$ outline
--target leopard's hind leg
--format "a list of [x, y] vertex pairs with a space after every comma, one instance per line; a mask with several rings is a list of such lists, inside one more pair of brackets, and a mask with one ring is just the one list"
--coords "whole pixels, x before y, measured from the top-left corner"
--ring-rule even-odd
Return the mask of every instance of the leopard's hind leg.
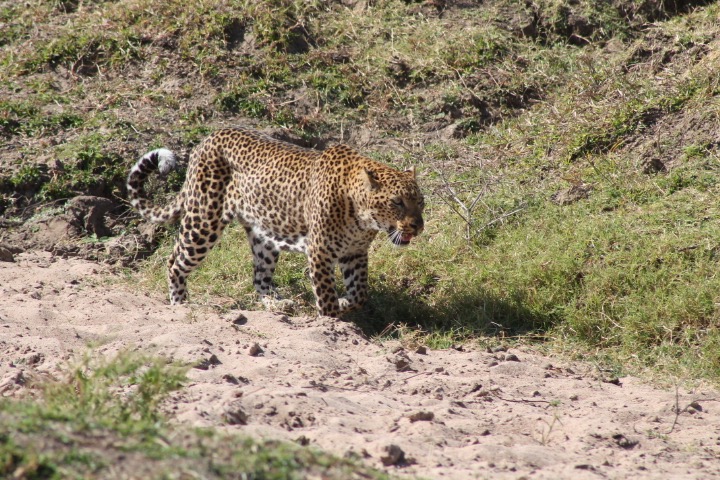
[[257, 234], [251, 227], [246, 225], [245, 228], [253, 257], [254, 275], [253, 279], [255, 290], [262, 299], [266, 297], [277, 297], [273, 281], [273, 277], [280, 254], [280, 250], [272, 242]]
[[289, 312], [294, 312], [297, 307], [296, 302], [284, 298], [276, 291], [276, 287], [273, 281], [273, 277], [280, 254], [280, 250], [274, 242], [269, 240], [258, 234], [248, 225], [244, 225], [248, 238], [253, 257], [254, 272], [253, 281], [255, 289], [266, 309], [274, 311]]
[[[220, 238], [231, 217], [224, 213], [224, 198], [227, 186], [231, 180], [230, 170], [228, 166], [223, 164], [212, 164], [213, 175], [198, 179], [194, 178], [194, 172], [189, 172], [193, 177], [188, 179], [184, 213], [173, 251], [168, 260], [168, 279], [170, 304], [182, 304], [187, 299], [187, 277], [205, 258]], [[207, 170], [207, 166], [200, 165]]]

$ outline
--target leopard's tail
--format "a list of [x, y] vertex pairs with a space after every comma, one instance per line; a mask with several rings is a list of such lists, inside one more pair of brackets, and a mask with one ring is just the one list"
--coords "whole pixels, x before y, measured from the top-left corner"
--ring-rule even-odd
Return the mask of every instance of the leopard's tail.
[[165, 149], [157, 149], [144, 154], [131, 169], [127, 179], [128, 198], [131, 204], [140, 214], [143, 218], [153, 223], [169, 223], [177, 220], [183, 211], [182, 192], [178, 195], [165, 207], [155, 206], [148, 197], [144, 189], [144, 185], [150, 173], [156, 170], [162, 175], [166, 175], [177, 166], [176, 156], [172, 151]]

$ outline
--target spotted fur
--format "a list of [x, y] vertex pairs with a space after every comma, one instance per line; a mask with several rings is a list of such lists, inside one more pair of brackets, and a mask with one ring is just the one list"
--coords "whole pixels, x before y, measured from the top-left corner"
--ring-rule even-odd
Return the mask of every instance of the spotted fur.
[[[132, 167], [127, 182], [129, 201], [148, 221], [161, 223], [180, 220], [180, 228], [173, 251], [168, 260], [168, 278], [171, 304], [183, 303], [187, 295], [187, 276], [207, 255], [231, 220], [237, 219], [246, 230], [254, 259], [254, 287], [262, 299], [274, 298], [273, 275], [281, 250], [304, 252], [308, 257], [310, 275], [320, 314], [336, 317], [363, 304], [368, 297], [368, 248], [378, 232], [386, 232], [393, 243], [404, 246], [423, 230], [423, 197], [416, 182], [414, 169], [402, 172], [362, 156], [347, 146], [340, 145], [321, 151], [303, 148], [276, 140], [249, 129], [236, 128], [220, 130], [210, 135], [191, 152], [185, 184], [174, 200], [164, 207], [153, 206], [142, 187], [151, 171], [166, 172], [175, 165], [175, 155], [164, 148], [147, 153]], [[336, 265], [340, 267], [347, 295], [339, 299], [335, 289], [334, 269]]]

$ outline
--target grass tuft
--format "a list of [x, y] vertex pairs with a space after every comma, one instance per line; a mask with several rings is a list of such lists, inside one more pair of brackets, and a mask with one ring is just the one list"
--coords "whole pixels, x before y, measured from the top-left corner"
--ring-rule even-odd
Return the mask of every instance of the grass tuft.
[[183, 429], [169, 425], [161, 411], [161, 404], [168, 393], [177, 389], [185, 382], [185, 368], [162, 361], [124, 352], [113, 359], [103, 359], [91, 354], [86, 355], [80, 364], [71, 368], [65, 380], [36, 385], [43, 393], [40, 400], [0, 400], [0, 475], [4, 478], [50, 479], [81, 478], [106, 478], [117, 475], [150, 478], [180, 477], [217, 479], [235, 476], [242, 478], [295, 479], [319, 476], [330, 479], [376, 478], [384, 480], [387, 476], [348, 460], [340, 459], [308, 449], [278, 442], [260, 442], [238, 436], [224, 435], [208, 430]]

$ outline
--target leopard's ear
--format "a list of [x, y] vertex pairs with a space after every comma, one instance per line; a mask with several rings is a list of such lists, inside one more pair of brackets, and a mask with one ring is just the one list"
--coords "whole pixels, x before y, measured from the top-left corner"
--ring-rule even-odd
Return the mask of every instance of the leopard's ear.
[[405, 173], [410, 173], [413, 178], [416, 178], [416, 174], [415, 165], [412, 165], [410, 168], [405, 170]]
[[380, 183], [378, 179], [377, 174], [372, 170], [365, 168], [363, 168], [361, 172], [361, 176], [366, 187], [368, 191], [376, 191], [380, 189]]

